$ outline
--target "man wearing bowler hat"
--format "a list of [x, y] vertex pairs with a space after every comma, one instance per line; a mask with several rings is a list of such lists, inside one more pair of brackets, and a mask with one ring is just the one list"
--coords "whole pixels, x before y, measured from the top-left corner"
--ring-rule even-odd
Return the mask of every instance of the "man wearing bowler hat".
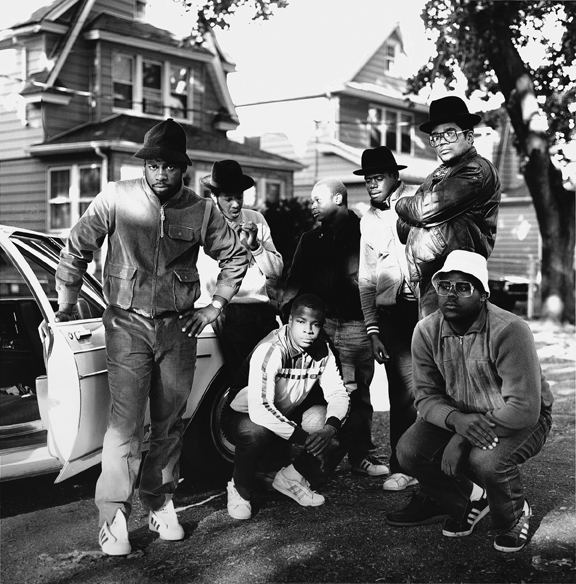
[[417, 482], [403, 471], [396, 456], [396, 445], [402, 435], [412, 424], [416, 417], [412, 387], [412, 363], [410, 347], [412, 333], [418, 319], [418, 304], [409, 280], [404, 245], [400, 242], [396, 228], [397, 215], [394, 209], [399, 200], [414, 194], [417, 188], [400, 181], [399, 172], [407, 166], [397, 164], [393, 154], [387, 146], [381, 146], [363, 151], [361, 162], [362, 168], [353, 172], [357, 175], [364, 176], [371, 206], [360, 221], [361, 236], [360, 251], [359, 286], [361, 305], [374, 359], [379, 363], [384, 363], [387, 372], [390, 410], [390, 476], [384, 481], [383, 488], [388, 491], [399, 491]]
[[492, 163], [478, 154], [474, 146], [474, 126], [480, 122], [480, 116], [470, 113], [464, 101], [457, 96], [448, 96], [431, 102], [428, 121], [420, 125], [420, 130], [429, 134], [429, 141], [442, 163], [424, 182], [413, 197], [399, 201], [395, 209], [399, 216], [398, 227], [401, 240], [405, 242], [411, 281], [419, 284], [420, 314], [424, 316], [433, 312], [438, 308], [437, 296], [431, 282], [431, 277], [443, 264], [447, 255], [453, 250], [459, 249], [476, 252], [488, 259], [493, 249], [496, 235], [498, 209], [500, 201], [500, 184], [497, 172]]
[[[249, 260], [249, 267], [238, 292], [216, 320], [215, 325], [230, 376], [234, 377], [246, 358], [258, 343], [278, 326], [275, 309], [267, 291], [282, 274], [283, 268], [283, 260], [281, 255], [276, 249], [272, 239], [270, 229], [263, 215], [258, 211], [244, 208], [244, 192], [255, 185], [253, 178], [244, 174], [240, 164], [234, 160], [222, 160], [214, 163], [210, 175], [203, 177], [200, 182], [210, 190], [214, 201], [229, 225], [236, 233], [246, 249]], [[217, 281], [218, 267], [215, 261], [202, 254], [199, 266], [201, 277], [209, 298], [214, 292]]]
[[[97, 196], [70, 232], [56, 272], [59, 308], [55, 318], [61, 322], [70, 320], [87, 266], [107, 236], [108, 249], [104, 271], [104, 293], [108, 304], [103, 317], [107, 354], [108, 379], [112, 405], [102, 451], [102, 472], [97, 483], [95, 497], [100, 516], [99, 540], [103, 553], [110, 555], [128, 555], [131, 551], [127, 524], [132, 508], [133, 493], [140, 468], [145, 414], [149, 399], [151, 424], [150, 448], [142, 467], [139, 490], [141, 500], [149, 515], [149, 528], [165, 540], [180, 540], [185, 537], [171, 501], [179, 481], [179, 460], [182, 444], [183, 427], [182, 418], [192, 386], [196, 359], [197, 337], [205, 326], [213, 321], [238, 290], [248, 264], [245, 249], [210, 200], [203, 199], [183, 185], [182, 176], [191, 162], [186, 152], [186, 135], [182, 126], [169, 119], [154, 126], [146, 133], [143, 147], [133, 156], [144, 160], [143, 178], [111, 183]], [[211, 305], [197, 310], [193, 306], [200, 293], [196, 264], [201, 244], [208, 254], [219, 261], [221, 268]]]

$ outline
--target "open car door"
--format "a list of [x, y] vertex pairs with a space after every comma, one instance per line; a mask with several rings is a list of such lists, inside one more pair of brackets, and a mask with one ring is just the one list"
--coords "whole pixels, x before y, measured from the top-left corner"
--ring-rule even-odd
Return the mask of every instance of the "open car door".
[[46, 236], [23, 233], [6, 243], [6, 249], [13, 263], [24, 278], [44, 318], [38, 328], [42, 344], [46, 375], [36, 379], [36, 388], [41, 418], [47, 433], [48, 450], [52, 456], [59, 459], [63, 467], [55, 482], [59, 482], [96, 464], [101, 460], [101, 451], [110, 411], [110, 398], [107, 380], [104, 329], [101, 318], [105, 305], [98, 282], [86, 275], [74, 315], [75, 320], [64, 323], [57, 323], [54, 318], [57, 305], [54, 274], [58, 263], [59, 242]]

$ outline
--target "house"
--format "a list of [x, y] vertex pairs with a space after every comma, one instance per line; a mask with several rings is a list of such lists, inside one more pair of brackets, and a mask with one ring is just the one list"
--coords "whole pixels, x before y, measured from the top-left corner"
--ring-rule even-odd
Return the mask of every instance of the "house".
[[227, 139], [227, 131], [235, 129], [239, 122], [227, 85], [227, 76], [235, 66], [222, 51], [213, 35], [198, 43], [147, 23], [144, 18], [145, 0], [47, 0], [46, 6], [37, 10], [26, 20], [0, 32], [0, 222], [64, 236], [107, 182], [142, 176], [142, 162], [132, 156], [142, 144], [146, 131], [169, 116], [185, 127], [189, 157], [193, 163], [185, 177], [186, 184], [201, 194], [200, 178], [209, 174], [214, 160], [234, 158], [242, 164], [244, 171], [255, 178], [256, 186], [247, 196], [247, 205], [262, 205], [264, 201], [293, 196], [293, 171], [302, 167], [296, 161]]
[[[341, 179], [348, 188], [350, 206], [362, 213], [367, 207], [367, 196], [363, 177], [354, 175], [352, 171], [360, 168], [361, 155], [364, 149], [385, 145], [394, 152], [397, 163], [408, 166], [401, 173], [403, 180], [411, 184], [420, 184], [438, 165], [435, 154], [428, 143], [427, 136], [418, 130], [419, 125], [428, 120], [428, 107], [422, 97], [407, 94], [408, 59], [400, 26], [388, 20], [375, 23], [361, 19], [357, 22], [346, 22], [346, 38], [355, 41], [317, 43], [317, 39], [302, 34], [298, 45], [309, 43], [305, 64], [290, 63], [275, 54], [284, 81], [275, 83], [271, 68], [263, 72], [270, 83], [258, 87], [257, 100], [251, 103], [237, 103], [241, 125], [238, 131], [229, 133], [230, 137], [260, 146], [265, 150], [297, 160], [305, 167], [294, 174], [294, 196], [308, 197], [314, 184], [320, 179], [329, 177]], [[338, 31], [328, 27], [332, 39], [343, 38]], [[248, 135], [253, 127], [259, 134], [258, 138]]]

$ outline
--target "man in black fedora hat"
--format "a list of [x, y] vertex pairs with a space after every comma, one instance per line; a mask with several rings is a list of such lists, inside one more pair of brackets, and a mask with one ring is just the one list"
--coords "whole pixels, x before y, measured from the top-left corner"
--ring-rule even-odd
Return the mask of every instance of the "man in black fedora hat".
[[[214, 162], [211, 173], [200, 180], [201, 184], [210, 189], [214, 201], [230, 227], [235, 231], [246, 249], [249, 261], [249, 267], [238, 292], [222, 312], [214, 324], [219, 338], [229, 374], [233, 378], [246, 358], [259, 342], [278, 326], [275, 309], [269, 296], [269, 291], [283, 271], [283, 258], [276, 249], [272, 239], [270, 229], [263, 215], [256, 210], [244, 208], [244, 192], [255, 185], [253, 178], [245, 174], [237, 161], [229, 159]], [[203, 254], [200, 261], [199, 267], [207, 298], [211, 297], [215, 290], [218, 267], [215, 261]]]
[[497, 171], [491, 162], [479, 155], [474, 146], [474, 127], [482, 120], [479, 115], [470, 113], [464, 101], [456, 96], [448, 96], [431, 102], [428, 121], [420, 125], [420, 130], [429, 134], [429, 141], [442, 163], [424, 182], [413, 197], [399, 201], [395, 209], [399, 216], [398, 228], [401, 239], [406, 242], [406, 251], [411, 281], [419, 284], [420, 306], [421, 317], [430, 314], [438, 308], [437, 296], [431, 283], [431, 277], [443, 264], [446, 257], [451, 251], [458, 249], [476, 252], [488, 258], [493, 250], [496, 234], [498, 209], [500, 201], [500, 184]]
[[362, 309], [374, 359], [385, 366], [387, 375], [390, 410], [390, 476], [384, 481], [383, 488], [394, 492], [416, 483], [414, 479], [403, 471], [396, 455], [396, 443], [416, 418], [412, 386], [411, 355], [410, 345], [412, 333], [418, 319], [418, 307], [416, 298], [410, 286], [404, 246], [399, 240], [396, 228], [397, 215], [394, 209], [400, 199], [413, 194], [417, 189], [400, 180], [399, 171], [407, 167], [397, 164], [392, 151], [386, 145], [363, 151], [360, 169], [353, 172], [357, 175], [364, 176], [371, 206], [361, 219], [359, 286]]
[[[132, 508], [133, 493], [140, 468], [145, 414], [149, 400], [151, 424], [150, 448], [142, 467], [139, 490], [141, 500], [149, 515], [149, 528], [165, 540], [180, 540], [184, 538], [172, 501], [179, 479], [179, 466], [183, 429], [182, 417], [192, 386], [196, 358], [197, 338], [203, 328], [214, 320], [238, 290], [248, 264], [245, 249], [210, 200], [204, 199], [183, 185], [182, 177], [191, 162], [186, 152], [186, 135], [182, 126], [169, 119], [154, 126], [146, 133], [143, 146], [134, 156], [144, 160], [143, 178], [111, 183], [98, 195], [71, 230], [56, 272], [59, 308], [55, 319], [62, 322], [70, 320], [88, 263], [107, 237], [108, 248], [104, 274], [104, 292], [108, 305], [103, 317], [107, 354], [108, 379], [112, 404], [102, 452], [102, 472], [97, 483], [95, 497], [100, 516], [99, 540], [103, 553], [110, 555], [128, 555], [131, 551], [127, 524]], [[200, 292], [196, 264], [200, 246], [220, 262], [221, 269], [211, 305], [197, 310], [193, 308]]]

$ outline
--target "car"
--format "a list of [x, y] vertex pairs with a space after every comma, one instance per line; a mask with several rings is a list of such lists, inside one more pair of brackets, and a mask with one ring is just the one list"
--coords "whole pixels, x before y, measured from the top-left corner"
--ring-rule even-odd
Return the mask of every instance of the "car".
[[490, 301], [500, 307], [509, 311], [513, 311], [517, 302], [527, 302], [530, 290], [530, 279], [520, 276], [506, 275], [508, 276], [494, 276], [489, 279], [490, 297]]
[[[57, 299], [54, 276], [63, 242], [60, 238], [33, 231], [0, 225], [0, 477], [2, 481], [58, 471], [55, 483], [60, 482], [100, 462], [102, 446], [110, 409], [102, 315], [106, 306], [100, 281], [86, 273], [72, 321], [62, 323], [56, 322]], [[207, 326], [199, 337], [195, 378], [184, 416], [186, 426], [182, 455], [183, 470], [194, 473], [221, 473], [230, 471], [235, 448], [225, 433], [225, 416], [229, 385], [224, 369], [222, 353], [213, 329]], [[149, 431], [149, 414], [144, 428]]]

